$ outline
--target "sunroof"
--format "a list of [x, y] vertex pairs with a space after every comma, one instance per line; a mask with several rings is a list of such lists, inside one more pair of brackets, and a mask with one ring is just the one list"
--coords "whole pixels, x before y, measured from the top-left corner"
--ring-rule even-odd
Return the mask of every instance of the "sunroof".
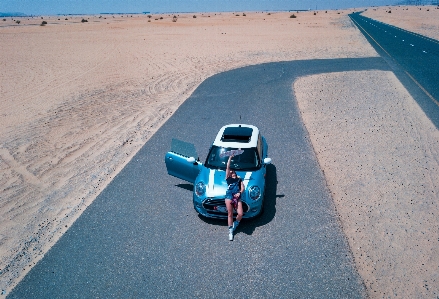
[[244, 127], [227, 127], [224, 131], [222, 136], [221, 141], [226, 142], [249, 142], [251, 138], [253, 129], [252, 128]]

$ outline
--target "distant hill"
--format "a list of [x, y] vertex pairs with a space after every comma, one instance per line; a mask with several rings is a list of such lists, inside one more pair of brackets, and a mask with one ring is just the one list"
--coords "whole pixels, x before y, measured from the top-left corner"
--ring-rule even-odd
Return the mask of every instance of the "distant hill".
[[0, 12], [0, 17], [22, 17], [26, 16], [26, 14], [19, 12]]

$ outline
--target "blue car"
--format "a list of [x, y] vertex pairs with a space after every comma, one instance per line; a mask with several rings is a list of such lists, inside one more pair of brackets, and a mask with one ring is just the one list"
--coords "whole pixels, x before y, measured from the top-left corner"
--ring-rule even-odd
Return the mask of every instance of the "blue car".
[[271, 159], [267, 157], [268, 146], [266, 141], [256, 126], [242, 124], [230, 124], [221, 128], [214, 141], [204, 164], [196, 160], [197, 154], [193, 145], [173, 138], [170, 152], [165, 154], [165, 162], [168, 174], [194, 184], [193, 193], [193, 202], [195, 210], [204, 217], [227, 219], [227, 211], [225, 203], [225, 198], [227, 186], [225, 175], [226, 166], [229, 156], [233, 155], [230, 168], [235, 170], [238, 176], [242, 178], [245, 187], [245, 191], [241, 198], [243, 204], [244, 218], [254, 218], [262, 213], [264, 204], [266, 165], [271, 163]]

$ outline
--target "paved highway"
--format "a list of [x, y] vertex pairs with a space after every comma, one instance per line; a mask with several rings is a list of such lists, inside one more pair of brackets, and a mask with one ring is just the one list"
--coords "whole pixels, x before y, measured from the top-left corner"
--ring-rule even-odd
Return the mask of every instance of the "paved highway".
[[[284, 62], [245, 67], [216, 75], [206, 80], [144, 146], [132, 160], [85, 211], [67, 232], [7, 297], [10, 298], [231, 298], [366, 298], [364, 286], [355, 268], [350, 250], [336, 217], [332, 201], [299, 113], [291, 87], [294, 80], [302, 76], [330, 72], [369, 70], [389, 70], [388, 64], [382, 58], [361, 58]], [[269, 143], [269, 155], [274, 163], [268, 167], [266, 206], [264, 214], [259, 219], [243, 222], [238, 229], [233, 242], [228, 241], [226, 221], [204, 219], [198, 216], [192, 206], [192, 186], [166, 174], [164, 155], [169, 149], [173, 137], [194, 143], [202, 160], [206, 157], [207, 151], [219, 128], [225, 124], [237, 122], [253, 124], [259, 127]]]
[[[291, 87], [293, 81], [302, 76], [330, 72], [362, 70], [392, 70], [435, 124], [439, 128], [438, 97], [438, 42], [352, 13], [351, 18], [383, 58], [340, 59], [285, 62], [246, 67], [213, 76], [201, 84], [193, 94], [144, 146], [132, 160], [86, 210], [67, 232], [7, 297], [10, 298], [185, 298], [189, 297], [242, 298], [365, 298], [366, 294], [361, 279], [355, 269], [349, 248], [336, 217], [332, 201], [300, 117]], [[268, 167], [266, 209], [262, 217], [252, 221], [242, 221], [233, 242], [228, 241], [226, 222], [201, 218], [197, 216], [192, 206], [190, 185], [167, 175], [163, 159], [173, 137], [194, 143], [202, 160], [206, 157], [207, 151], [219, 128], [225, 124], [238, 122], [253, 124], [261, 129], [269, 144], [269, 154], [274, 164]]]
[[435, 110], [437, 110], [439, 103], [439, 41], [390, 25], [363, 16], [359, 13], [354, 13], [349, 15], [353, 21], [369, 41], [382, 56], [387, 56], [394, 60], [411, 79], [436, 105]]

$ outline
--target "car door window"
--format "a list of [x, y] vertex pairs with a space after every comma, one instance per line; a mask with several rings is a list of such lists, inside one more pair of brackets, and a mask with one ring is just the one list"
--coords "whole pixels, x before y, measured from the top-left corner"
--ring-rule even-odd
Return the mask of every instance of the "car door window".
[[177, 139], [172, 139], [171, 148], [171, 152], [187, 157], [192, 157], [197, 158], [197, 153], [194, 145]]

